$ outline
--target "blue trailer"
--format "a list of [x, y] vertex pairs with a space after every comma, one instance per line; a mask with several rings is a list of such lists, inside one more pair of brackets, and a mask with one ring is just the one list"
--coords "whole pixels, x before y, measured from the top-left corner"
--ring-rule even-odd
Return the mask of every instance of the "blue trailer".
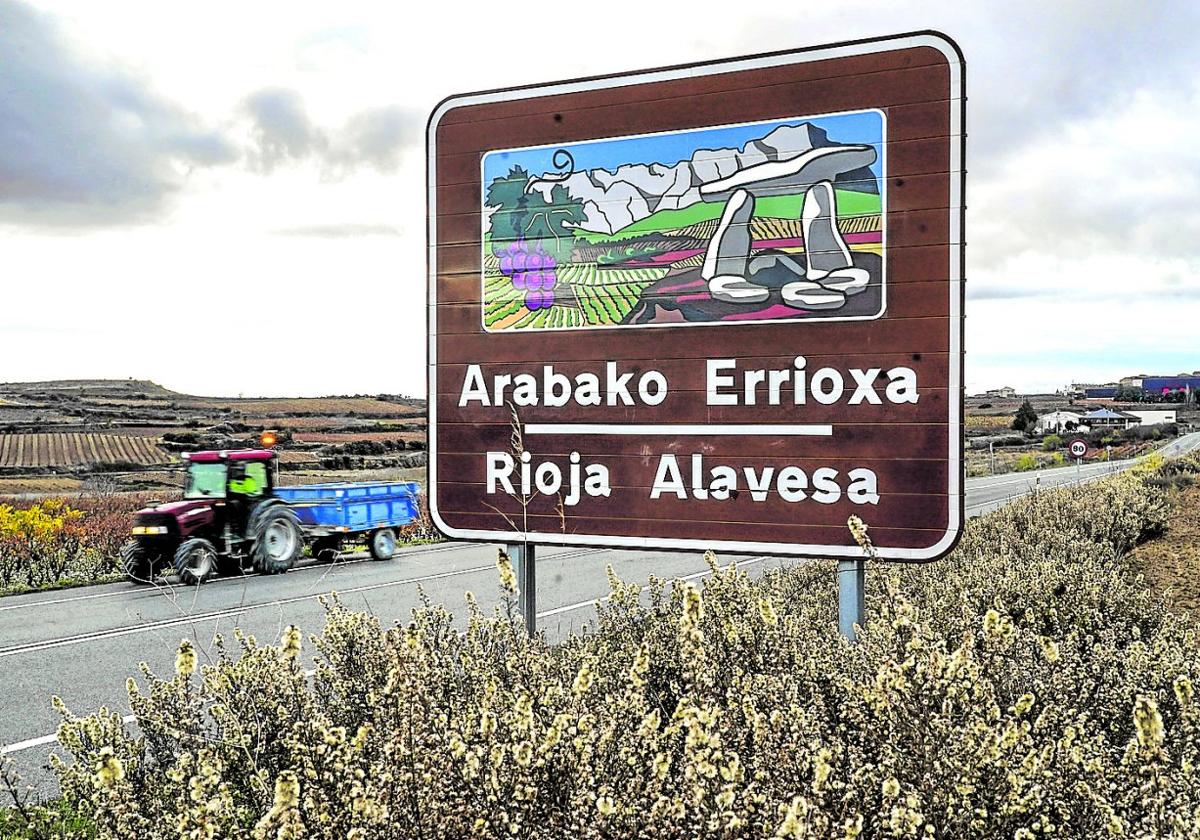
[[277, 486], [274, 490], [275, 497], [283, 501], [295, 513], [307, 538], [311, 540], [311, 551], [315, 558], [337, 553], [344, 540], [364, 538], [373, 558], [383, 560], [391, 558], [395, 552], [397, 528], [413, 523], [419, 516], [418, 502], [419, 486], [416, 482], [380, 482], [376, 483], [332, 483], [297, 486]]

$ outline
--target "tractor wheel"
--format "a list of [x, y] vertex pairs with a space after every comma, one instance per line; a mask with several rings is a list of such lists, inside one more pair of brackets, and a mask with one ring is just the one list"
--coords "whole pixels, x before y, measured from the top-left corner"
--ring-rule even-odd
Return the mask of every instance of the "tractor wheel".
[[256, 537], [252, 553], [254, 567], [260, 574], [276, 574], [285, 572], [293, 566], [301, 554], [303, 543], [303, 534], [299, 521], [293, 512], [285, 508], [276, 506], [265, 509], [256, 518]]
[[387, 527], [373, 531], [370, 535], [368, 541], [369, 551], [374, 560], [389, 560], [394, 556], [396, 547], [396, 539], [395, 532]]
[[337, 556], [340, 550], [341, 540], [336, 537], [319, 537], [314, 539], [311, 545], [311, 551], [312, 557], [316, 560], [324, 562], [331, 562], [337, 559]]
[[138, 584], [149, 584], [153, 582], [161, 564], [161, 557], [152, 554], [141, 544], [134, 539], [123, 544], [120, 550], [121, 566], [128, 580]]
[[174, 566], [179, 578], [184, 584], [193, 586], [201, 584], [216, 572], [218, 561], [218, 552], [210, 541], [200, 538], [192, 538], [184, 541], [174, 553]]

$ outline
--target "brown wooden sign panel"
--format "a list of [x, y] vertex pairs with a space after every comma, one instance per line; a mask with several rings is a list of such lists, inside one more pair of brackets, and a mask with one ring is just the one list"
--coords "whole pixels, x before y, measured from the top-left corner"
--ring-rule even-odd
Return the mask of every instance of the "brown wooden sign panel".
[[456, 538], [846, 557], [861, 556], [845, 524], [852, 514], [867, 522], [880, 557], [910, 561], [934, 560], [956, 543], [963, 519], [962, 409], [964, 64], [954, 43], [934, 32], [452, 98], [439, 105], [429, 124], [430, 503], [437, 527]]

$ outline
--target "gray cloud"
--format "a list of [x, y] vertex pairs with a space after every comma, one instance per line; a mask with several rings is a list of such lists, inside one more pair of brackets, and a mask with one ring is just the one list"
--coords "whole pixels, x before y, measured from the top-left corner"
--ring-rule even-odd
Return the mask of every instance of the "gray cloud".
[[249, 120], [249, 143], [238, 142], [155, 92], [146, 78], [105, 60], [85, 57], [49, 15], [13, 0], [0, 0], [0, 223], [43, 228], [112, 226], [143, 223], [161, 218], [194, 169], [230, 165], [242, 160], [250, 170], [266, 175], [283, 165], [316, 159], [325, 178], [341, 178], [364, 166], [390, 173], [399, 165], [404, 149], [419, 136], [419, 119], [400, 107], [380, 107], [356, 113], [342, 126], [332, 130], [316, 125], [307, 114], [301, 96], [291, 89], [269, 88], [252, 93], [243, 104], [243, 117]]
[[1006, 300], [1027, 299], [1054, 296], [1055, 291], [1043, 288], [1015, 287], [1003, 287], [974, 284], [968, 281], [966, 287], [968, 300]]
[[399, 166], [403, 145], [416, 137], [420, 121], [415, 113], [399, 107], [392, 106], [367, 110], [359, 113], [349, 120], [342, 133], [343, 153], [353, 163], [369, 165], [382, 172], [394, 171]]
[[311, 121], [297, 92], [281, 88], [261, 89], [247, 97], [245, 108], [251, 120], [252, 146], [248, 156], [251, 167], [267, 174], [282, 162], [302, 160], [315, 153], [323, 153], [329, 145], [324, 135]]
[[0, 0], [0, 31], [3, 35], [3, 61], [0, 73], [0, 222], [39, 225], [101, 225], [143, 220], [161, 213], [165, 200], [182, 186], [192, 168], [228, 163], [238, 156], [233, 146], [218, 133], [207, 129], [192, 115], [153, 94], [144, 80], [120, 68], [89, 62], [76, 55], [48, 16], [10, 0]]
[[340, 178], [362, 167], [370, 167], [384, 173], [396, 171], [406, 146], [413, 143], [419, 135], [420, 120], [416, 113], [397, 106], [372, 108], [355, 114], [340, 128], [332, 129], [316, 125], [309, 117], [298, 92], [282, 88], [269, 88], [254, 92], [245, 101], [245, 111], [251, 122], [250, 132], [251, 144], [246, 157], [252, 169], [267, 174], [281, 164], [317, 160], [325, 177]]

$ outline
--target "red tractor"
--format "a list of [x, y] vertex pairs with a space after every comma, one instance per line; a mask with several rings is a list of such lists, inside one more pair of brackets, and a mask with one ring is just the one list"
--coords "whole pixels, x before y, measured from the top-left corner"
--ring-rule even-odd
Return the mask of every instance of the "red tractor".
[[183, 455], [187, 462], [187, 477], [182, 500], [137, 511], [132, 540], [122, 547], [121, 556], [126, 575], [135, 582], [148, 583], [163, 572], [173, 570], [185, 584], [198, 585], [216, 573], [241, 574], [251, 570], [265, 575], [288, 571], [301, 555], [305, 537], [300, 520], [287, 503], [275, 495], [277, 472], [276, 453], [263, 449], [250, 450], [197, 452]]

